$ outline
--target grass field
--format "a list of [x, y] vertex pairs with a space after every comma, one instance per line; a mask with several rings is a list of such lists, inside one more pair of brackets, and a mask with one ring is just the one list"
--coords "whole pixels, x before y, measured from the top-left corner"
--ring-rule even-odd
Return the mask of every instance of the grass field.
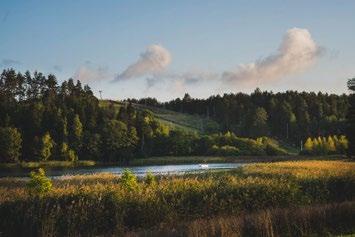
[[[143, 180], [127, 184], [120, 177], [109, 174], [75, 176], [53, 181], [53, 189], [42, 197], [30, 196], [25, 187], [25, 181], [9, 178], [0, 180], [0, 212], [3, 218], [0, 219], [0, 230], [6, 236], [47, 236], [51, 235], [70, 236], [117, 235], [146, 236], [150, 233], [160, 233], [160, 231], [176, 229], [177, 233], [188, 233], [188, 236], [206, 236], [206, 229], [197, 227], [202, 223], [207, 223], [208, 227], [227, 232], [239, 226], [242, 234], [249, 230], [256, 231], [254, 236], [284, 236], [280, 232], [287, 230], [293, 236], [337, 234], [355, 233], [353, 222], [354, 212], [348, 212], [354, 209], [355, 187], [355, 163], [347, 161], [288, 161], [284, 162], [253, 164], [229, 171], [180, 176], [160, 177], [156, 183]], [[269, 217], [269, 223], [263, 222], [265, 215]], [[227, 234], [215, 234], [215, 236], [230, 236]], [[299, 213], [292, 219], [292, 213]], [[248, 221], [252, 215], [253, 222]]]
[[[132, 104], [134, 108], [138, 110], [138, 111], [147, 110], [151, 111], [156, 119], [161, 123], [167, 126], [172, 129], [178, 129], [190, 132], [204, 133], [208, 130], [212, 130], [217, 131], [219, 130], [218, 124], [214, 121], [198, 115], [193, 115], [182, 113], [177, 112], [161, 108], [160, 108], [138, 104]], [[114, 101], [114, 106], [118, 108], [125, 105], [123, 102]], [[109, 101], [102, 100], [100, 103], [101, 106], [109, 106]]]

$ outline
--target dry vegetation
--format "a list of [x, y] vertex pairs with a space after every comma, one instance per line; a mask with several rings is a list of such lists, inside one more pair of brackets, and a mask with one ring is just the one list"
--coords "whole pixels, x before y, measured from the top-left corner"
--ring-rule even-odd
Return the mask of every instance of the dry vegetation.
[[[344, 161], [303, 161], [299, 162], [284, 162], [249, 165], [232, 171], [159, 178], [156, 183], [144, 180], [122, 183], [122, 178], [109, 174], [74, 176], [53, 181], [53, 189], [42, 197], [30, 196], [25, 187], [25, 180], [7, 179], [0, 179], [0, 212], [2, 216], [0, 223], [0, 231], [5, 235], [47, 236], [52, 235], [77, 236], [85, 236], [119, 234], [127, 234], [134, 235], [151, 231], [162, 231], [174, 228], [183, 235], [202, 236], [206, 233], [212, 233], [216, 236], [229, 236], [229, 234], [218, 235], [219, 231], [228, 231], [245, 236], [253, 231], [260, 231], [253, 236], [277, 236], [285, 230], [293, 236], [303, 236], [310, 233], [350, 233], [354, 231], [348, 211], [354, 209], [355, 185], [355, 163]], [[259, 215], [270, 215], [270, 223], [263, 222], [264, 218]], [[339, 207], [326, 203], [342, 203]], [[293, 209], [298, 214], [292, 219]], [[198, 227], [205, 223], [207, 229]], [[333, 211], [339, 217], [334, 219]], [[310, 204], [319, 206], [309, 208]], [[208, 228], [216, 229], [207, 232]], [[301, 226], [308, 222], [307, 226]]]

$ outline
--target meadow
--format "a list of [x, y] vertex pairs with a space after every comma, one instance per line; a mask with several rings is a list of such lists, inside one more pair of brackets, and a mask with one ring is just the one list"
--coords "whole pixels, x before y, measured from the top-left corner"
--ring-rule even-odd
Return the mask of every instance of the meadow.
[[0, 178], [0, 212], [2, 217], [0, 221], [0, 232], [5, 236], [87, 236], [108, 235], [151, 236], [166, 235], [167, 231], [172, 235], [181, 236], [231, 236], [227, 233], [235, 233], [235, 236], [249, 236], [244, 233], [254, 233], [253, 236], [280, 236], [280, 233], [289, 233], [289, 236], [303, 236], [313, 234], [321, 236], [328, 234], [347, 234], [355, 232], [353, 222], [355, 202], [355, 163], [348, 161], [294, 161], [252, 164], [230, 171], [216, 172], [178, 176], [156, 177], [149, 175], [141, 180], [137, 180], [134, 175], [128, 173], [122, 177], [106, 174], [72, 176], [54, 180], [52, 189], [42, 195], [32, 195], [26, 186], [27, 180], [12, 178]]

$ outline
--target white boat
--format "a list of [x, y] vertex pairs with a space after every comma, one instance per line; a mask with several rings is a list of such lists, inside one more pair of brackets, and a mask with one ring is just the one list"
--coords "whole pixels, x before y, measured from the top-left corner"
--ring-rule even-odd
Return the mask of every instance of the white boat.
[[207, 164], [200, 164], [198, 165], [202, 168], [208, 168], [210, 166]]

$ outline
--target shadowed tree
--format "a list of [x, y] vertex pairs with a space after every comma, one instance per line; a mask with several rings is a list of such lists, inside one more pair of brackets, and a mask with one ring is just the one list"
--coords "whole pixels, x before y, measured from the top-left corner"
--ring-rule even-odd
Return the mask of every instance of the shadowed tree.
[[353, 78], [348, 80], [348, 87], [351, 92], [349, 96], [349, 107], [347, 115], [347, 127], [346, 132], [349, 144], [348, 145], [348, 150], [347, 152], [349, 156], [354, 157], [355, 157], [355, 78]]
[[15, 162], [19, 160], [21, 152], [20, 153], [22, 141], [21, 134], [18, 130], [19, 129], [8, 127], [3, 127], [5, 128], [0, 128], [0, 161], [5, 162]]

